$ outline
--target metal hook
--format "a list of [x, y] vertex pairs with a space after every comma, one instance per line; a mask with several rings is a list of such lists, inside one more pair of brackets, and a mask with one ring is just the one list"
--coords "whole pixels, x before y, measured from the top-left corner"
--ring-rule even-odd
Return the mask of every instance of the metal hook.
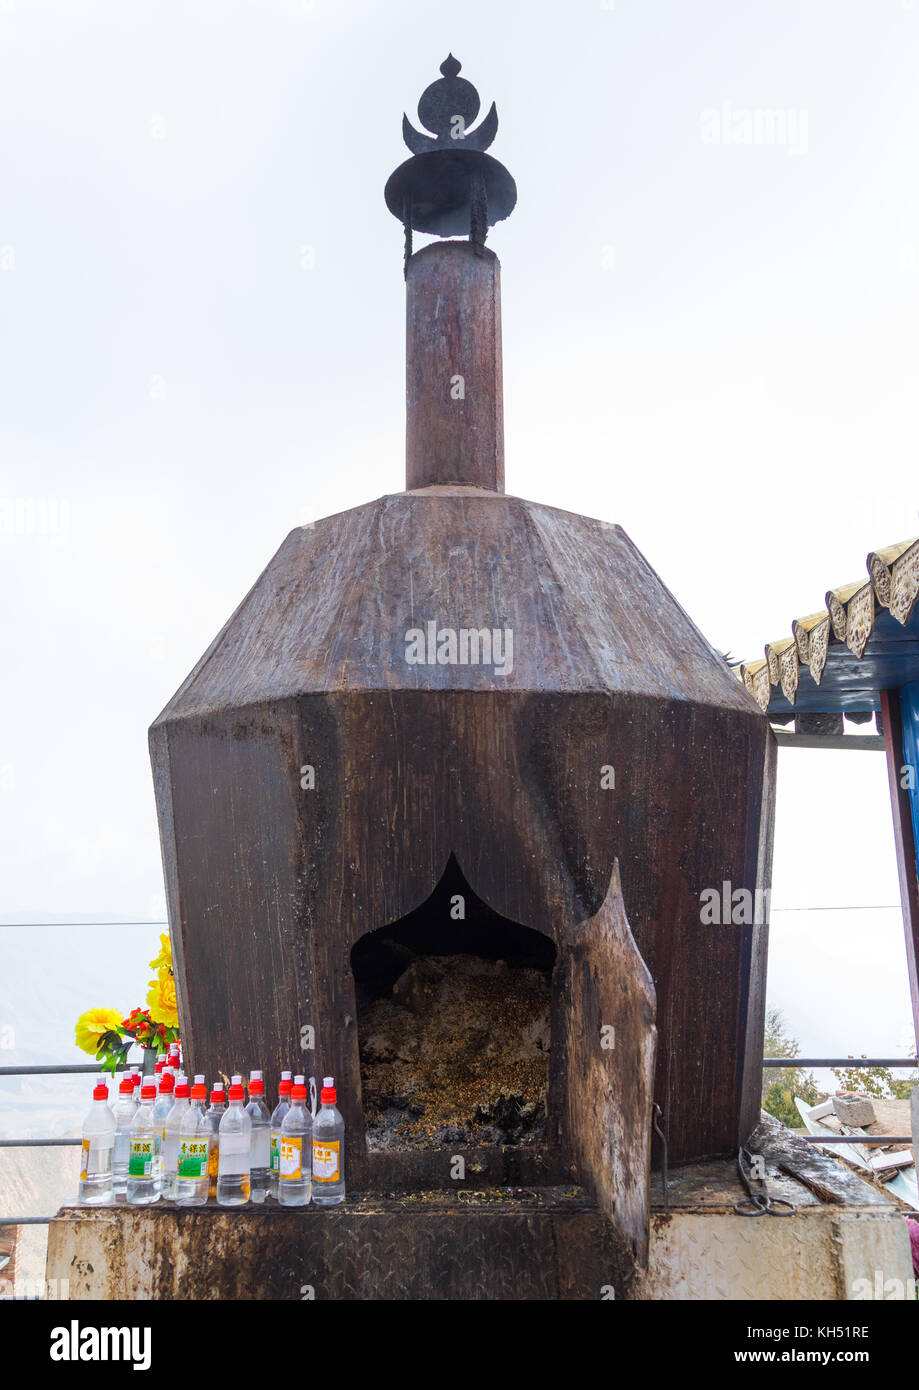
[[668, 1154], [667, 1139], [658, 1121], [663, 1119], [661, 1107], [655, 1101], [653, 1108], [655, 1115], [653, 1119], [653, 1127], [655, 1132], [660, 1140], [662, 1148], [662, 1186], [664, 1209], [669, 1211], [668, 1174]]
[[[772, 1198], [765, 1190], [765, 1182], [761, 1191], [756, 1191], [752, 1184], [752, 1179], [745, 1169], [744, 1162], [752, 1162], [751, 1156], [742, 1144], [738, 1150], [737, 1165], [739, 1174], [747, 1194], [747, 1199], [735, 1203], [733, 1209], [736, 1214], [746, 1217], [754, 1218], [767, 1214], [778, 1217], [786, 1217], [794, 1215], [797, 1209], [794, 1203], [782, 1198]], [[783, 1206], [788, 1210], [777, 1210]]]

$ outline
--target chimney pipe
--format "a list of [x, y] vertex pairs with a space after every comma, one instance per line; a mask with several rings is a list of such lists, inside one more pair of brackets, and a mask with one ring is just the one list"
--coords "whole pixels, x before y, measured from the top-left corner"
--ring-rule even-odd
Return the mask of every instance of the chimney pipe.
[[406, 435], [406, 488], [410, 490], [436, 485], [472, 486], [504, 493], [503, 395], [500, 308], [500, 263], [492, 251], [468, 241], [449, 241], [429, 245], [411, 256], [406, 267], [407, 309], [406, 379], [407, 426]]

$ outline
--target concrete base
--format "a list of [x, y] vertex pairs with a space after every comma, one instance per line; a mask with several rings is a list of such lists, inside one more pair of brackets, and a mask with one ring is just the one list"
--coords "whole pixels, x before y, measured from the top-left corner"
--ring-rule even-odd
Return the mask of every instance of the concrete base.
[[781, 1193], [799, 1198], [797, 1212], [789, 1217], [743, 1218], [731, 1208], [741, 1194], [725, 1188], [731, 1165], [711, 1164], [688, 1170], [670, 1189], [670, 1211], [653, 1210], [648, 1271], [630, 1287], [618, 1262], [610, 1224], [577, 1188], [461, 1194], [422, 1193], [403, 1198], [359, 1197], [334, 1210], [264, 1207], [178, 1209], [167, 1203], [144, 1209], [64, 1207], [50, 1223], [47, 1275], [62, 1296], [80, 1299], [409, 1299], [594, 1300], [606, 1298], [653, 1300], [832, 1300], [908, 1296], [913, 1272], [906, 1223], [901, 1213], [864, 1183], [865, 1205], [826, 1204], [787, 1179]]
[[746, 1218], [727, 1211], [656, 1213], [652, 1216], [649, 1267], [633, 1296], [643, 1300], [845, 1300], [914, 1297], [910, 1282], [913, 1272], [906, 1221], [899, 1212], [825, 1207], [803, 1210], [791, 1216]]
[[617, 1260], [615, 1229], [579, 1188], [471, 1193], [428, 1192], [402, 1197], [359, 1196], [336, 1208], [281, 1208], [271, 1201], [260, 1207], [179, 1209], [163, 1202], [147, 1208], [64, 1207], [50, 1224], [47, 1278], [67, 1282], [67, 1297], [79, 1299], [248, 1299], [566, 1300], [602, 1298], [604, 1287], [625, 1288], [621, 1249]]

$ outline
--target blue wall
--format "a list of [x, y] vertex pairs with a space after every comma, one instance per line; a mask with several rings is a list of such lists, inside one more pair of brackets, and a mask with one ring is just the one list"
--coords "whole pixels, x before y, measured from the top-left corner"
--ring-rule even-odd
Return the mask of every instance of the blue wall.
[[915, 682], [900, 688], [899, 693], [903, 727], [902, 750], [904, 762], [911, 765], [912, 770], [911, 785], [909, 792], [914, 839], [917, 855], [917, 864], [919, 864], [919, 682]]

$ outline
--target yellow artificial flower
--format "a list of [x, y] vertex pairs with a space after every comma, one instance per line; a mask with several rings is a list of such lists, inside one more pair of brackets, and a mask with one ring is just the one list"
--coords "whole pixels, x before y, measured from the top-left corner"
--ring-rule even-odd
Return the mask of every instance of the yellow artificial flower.
[[160, 951], [158, 956], [149, 963], [151, 969], [159, 972], [165, 969], [171, 973], [173, 969], [171, 945], [169, 934], [160, 934]]
[[105, 1008], [92, 1008], [83, 1013], [77, 1020], [75, 1031], [75, 1041], [77, 1046], [93, 1056], [97, 1053], [101, 1036], [109, 1031], [115, 1031], [121, 1034], [122, 1015], [119, 1011]]
[[164, 1024], [170, 1028], [178, 1028], [178, 1020], [175, 983], [172, 973], [164, 969], [160, 971], [156, 979], [151, 981], [146, 1000], [151, 1017], [156, 1024]]

